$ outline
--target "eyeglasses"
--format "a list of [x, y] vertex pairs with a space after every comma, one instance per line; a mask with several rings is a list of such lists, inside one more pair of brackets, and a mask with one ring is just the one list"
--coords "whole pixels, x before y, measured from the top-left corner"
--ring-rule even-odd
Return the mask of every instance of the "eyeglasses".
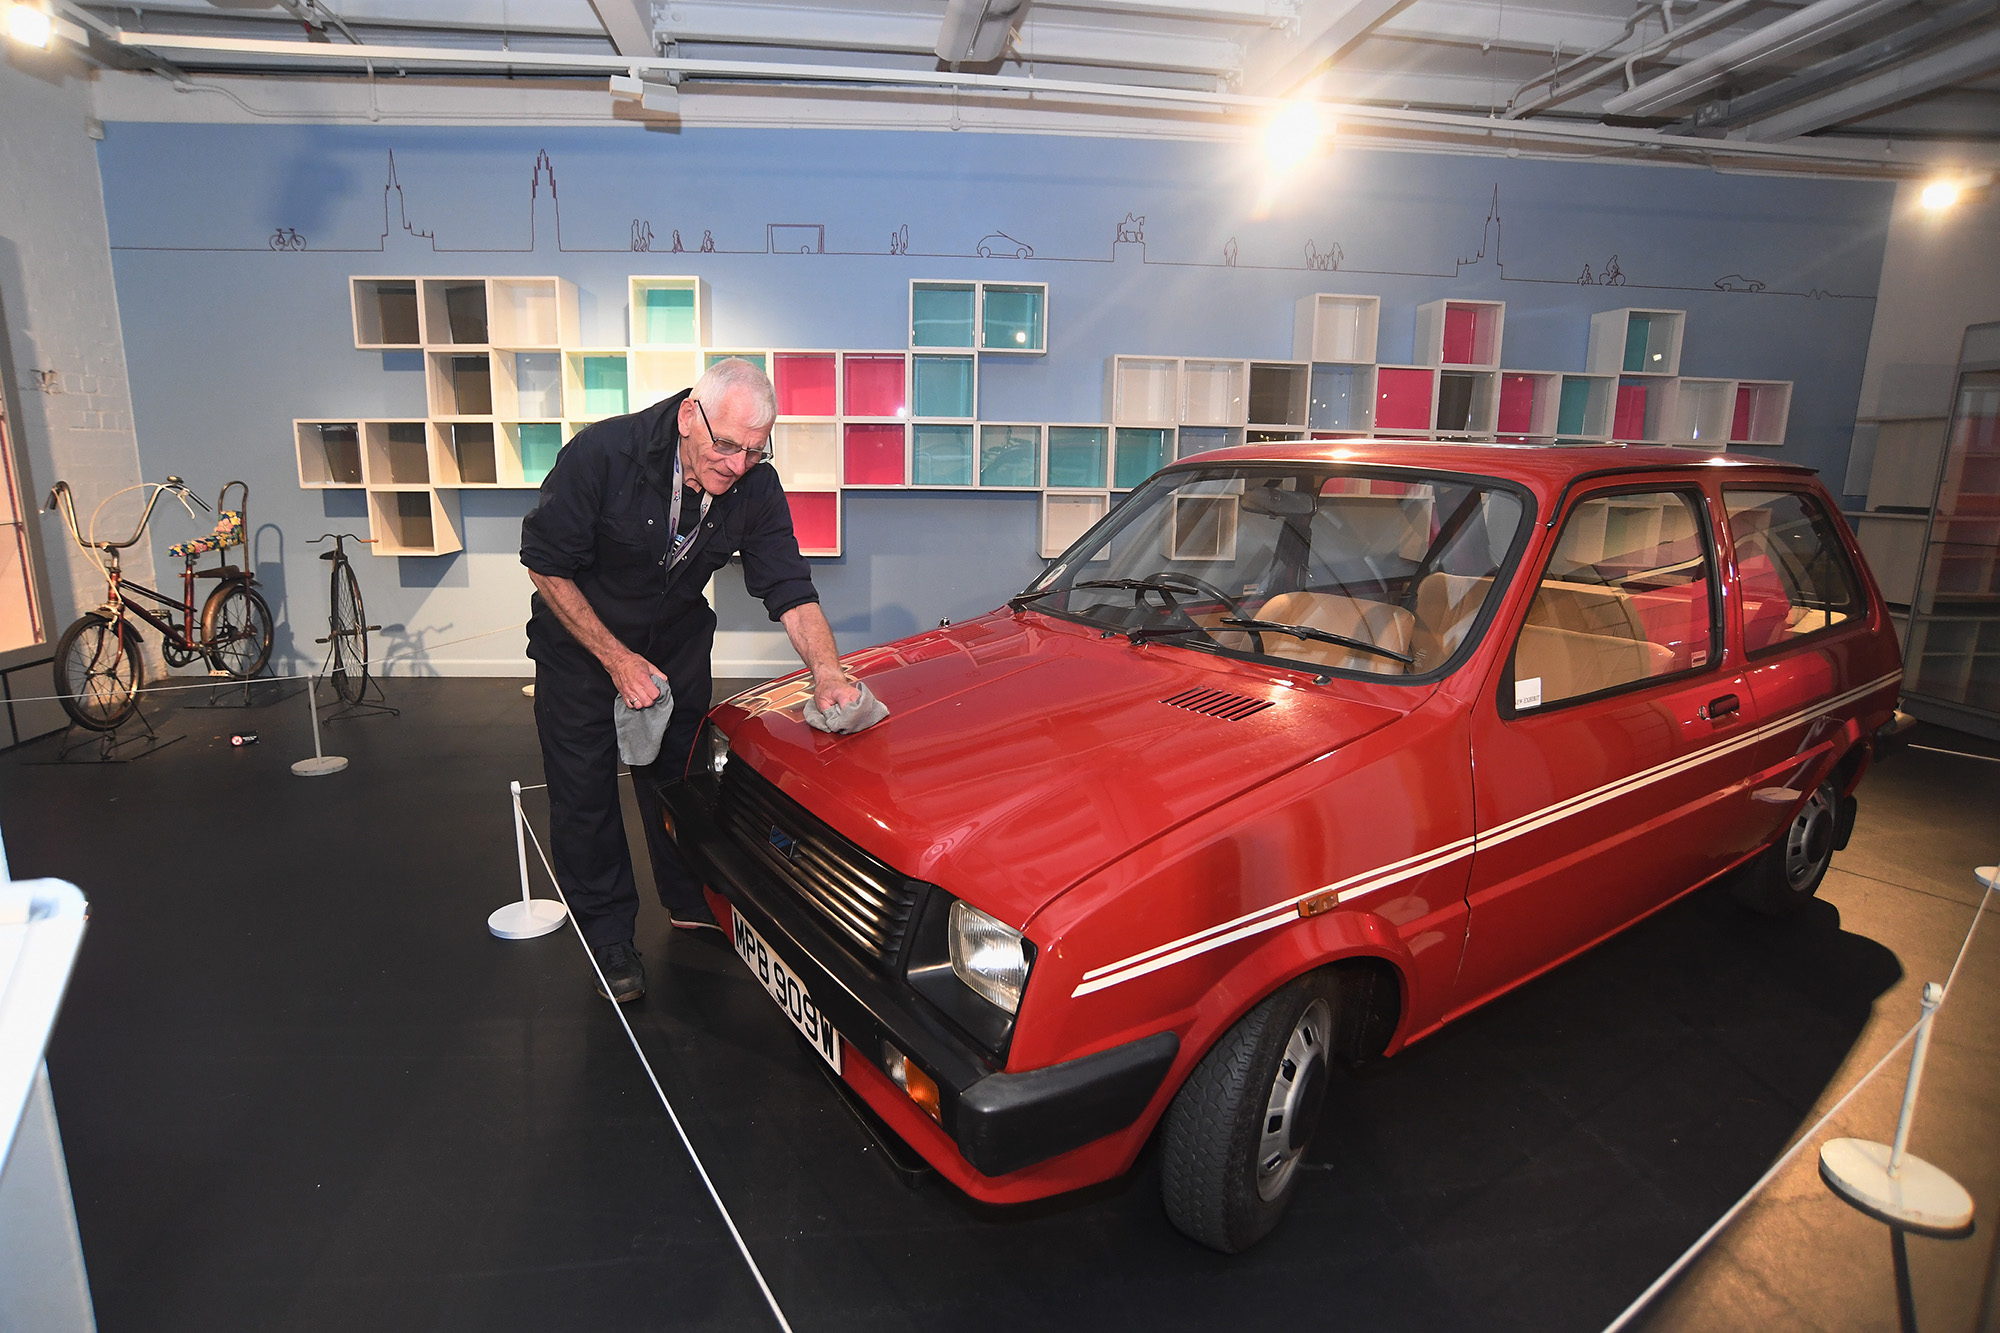
[[767, 460], [772, 452], [768, 449], [752, 449], [718, 437], [708, 419], [703, 405], [699, 399], [692, 399], [711, 438], [711, 447], [720, 457], [732, 457], [742, 454], [746, 460], [746, 468], [753, 467]]

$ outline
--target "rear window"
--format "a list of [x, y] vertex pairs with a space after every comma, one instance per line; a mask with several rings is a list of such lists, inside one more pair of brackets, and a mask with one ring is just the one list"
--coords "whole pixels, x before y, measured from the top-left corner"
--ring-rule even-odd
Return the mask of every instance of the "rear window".
[[1862, 614], [1856, 575], [1827, 513], [1813, 496], [1798, 492], [1724, 488], [1724, 500], [1741, 590], [1746, 651], [1753, 654], [1776, 649], [1800, 638], [1835, 628]]

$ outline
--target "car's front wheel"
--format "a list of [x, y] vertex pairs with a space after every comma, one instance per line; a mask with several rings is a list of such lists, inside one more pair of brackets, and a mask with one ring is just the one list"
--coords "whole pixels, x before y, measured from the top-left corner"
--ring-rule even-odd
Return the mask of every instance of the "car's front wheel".
[[1740, 905], [1759, 914], [1776, 917], [1788, 916], [1802, 909], [1814, 896], [1829, 867], [1839, 836], [1839, 801], [1835, 786], [1829, 781], [1821, 784], [1796, 811], [1781, 837], [1737, 874], [1731, 886]]
[[1301, 1161], [1319, 1118], [1331, 1069], [1334, 989], [1322, 976], [1307, 975], [1278, 990], [1245, 1015], [1207, 1053], [1178, 1092], [1165, 1117], [1161, 1146], [1163, 1202], [1170, 1221], [1191, 1238], [1223, 1253], [1239, 1253], [1276, 1227], [1296, 1187]]

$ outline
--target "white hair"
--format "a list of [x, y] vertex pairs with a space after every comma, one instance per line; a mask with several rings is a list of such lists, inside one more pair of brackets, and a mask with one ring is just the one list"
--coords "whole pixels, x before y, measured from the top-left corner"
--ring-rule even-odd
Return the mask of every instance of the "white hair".
[[739, 392], [747, 394], [754, 409], [753, 417], [749, 424], [758, 431], [769, 426], [778, 414], [774, 389], [764, 371], [753, 363], [742, 358], [732, 357], [720, 361], [709, 367], [694, 384], [691, 396], [703, 404], [714, 403], [719, 406], [730, 393]]

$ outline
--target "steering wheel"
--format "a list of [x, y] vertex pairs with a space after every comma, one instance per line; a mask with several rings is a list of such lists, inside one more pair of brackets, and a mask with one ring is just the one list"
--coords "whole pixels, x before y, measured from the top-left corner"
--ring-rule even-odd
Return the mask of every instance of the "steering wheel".
[[[1219, 600], [1234, 618], [1244, 618], [1240, 600], [1201, 578], [1183, 572], [1170, 570], [1152, 575], [1147, 581], [1155, 587], [1138, 591], [1137, 599], [1143, 601], [1146, 591], [1160, 591], [1165, 609], [1178, 613], [1192, 623], [1199, 625], [1173, 598], [1166, 585], [1173, 584], [1185, 585]], [[1258, 653], [1265, 652], [1259, 631], [1239, 631], [1249, 634]]]

